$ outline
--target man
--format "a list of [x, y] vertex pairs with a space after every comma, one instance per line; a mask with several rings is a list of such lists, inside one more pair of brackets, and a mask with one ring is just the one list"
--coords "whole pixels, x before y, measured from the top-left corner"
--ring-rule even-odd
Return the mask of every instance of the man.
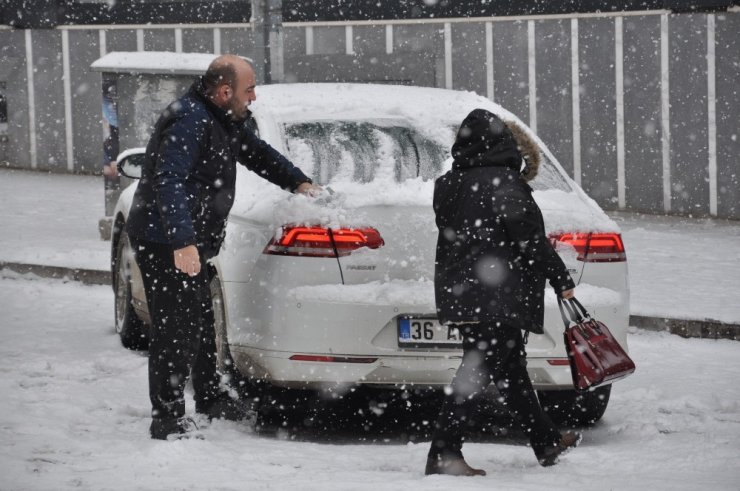
[[437, 420], [425, 470], [425, 474], [485, 475], [485, 471], [470, 467], [464, 460], [461, 449], [474, 404], [489, 384], [494, 383], [510, 413], [528, 437], [539, 463], [544, 466], [554, 465], [561, 454], [578, 443], [580, 435], [570, 432], [561, 435], [539, 404], [526, 368], [525, 338], [521, 330], [543, 333], [545, 279], [549, 280], [556, 293], [566, 298], [572, 298], [575, 285], [562, 261], [548, 241], [541, 213], [532, 196], [532, 188], [525, 182], [535, 177], [541, 156], [537, 147], [523, 129], [512, 123], [506, 123], [488, 111], [478, 109], [471, 112], [463, 121], [452, 149], [453, 168], [435, 182], [434, 205], [439, 232], [435, 266], [435, 298], [440, 322], [456, 325], [463, 337], [463, 358]]
[[120, 178], [118, 172], [116, 160], [119, 152], [119, 131], [117, 117], [117, 90], [115, 81], [105, 78], [103, 82], [102, 112], [103, 118], [103, 126], [105, 138], [103, 144], [102, 172], [104, 184], [105, 202], [105, 216], [112, 216], [116, 201], [120, 193]]
[[196, 412], [210, 418], [242, 419], [245, 415], [244, 406], [229, 396], [229, 387], [222, 383], [216, 369], [214, 322], [209, 284], [212, 274], [206, 261], [218, 253], [223, 240], [226, 220], [234, 200], [237, 161], [269, 181], [291, 191], [312, 195], [320, 190], [298, 168], [245, 127], [249, 104], [256, 99], [254, 69], [245, 59], [234, 55], [223, 55], [214, 60], [203, 77], [196, 81], [186, 94], [162, 112], [147, 147], [142, 176], [133, 199], [127, 228], [143, 278], [152, 324], [149, 354], [149, 389], [152, 406], [151, 437], [157, 439], [182, 436], [192, 428], [193, 422], [185, 417], [184, 387], [188, 378], [192, 376]]
[[104, 133], [106, 137], [103, 143], [103, 167], [102, 172], [108, 184], [108, 180], [114, 181], [116, 185], [119, 178], [116, 166], [116, 161], [119, 151], [119, 133], [117, 117], [117, 89], [115, 81], [108, 80], [104, 80], [103, 85], [102, 110], [103, 118]]

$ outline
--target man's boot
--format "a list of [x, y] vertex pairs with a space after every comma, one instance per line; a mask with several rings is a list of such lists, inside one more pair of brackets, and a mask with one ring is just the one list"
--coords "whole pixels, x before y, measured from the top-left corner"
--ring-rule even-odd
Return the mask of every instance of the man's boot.
[[152, 418], [152, 422], [150, 426], [150, 435], [152, 439], [167, 440], [173, 440], [187, 438], [204, 438], [201, 434], [197, 433], [198, 428], [194, 421], [188, 417], [182, 417], [178, 418], [172, 417], [167, 417], [163, 418]]
[[242, 421], [248, 418], [251, 414], [249, 405], [242, 401], [237, 399], [232, 399], [228, 394], [224, 393], [209, 405], [204, 408], [205, 404], [196, 404], [196, 413], [203, 414], [210, 420], [217, 419], [223, 419], [231, 421]]

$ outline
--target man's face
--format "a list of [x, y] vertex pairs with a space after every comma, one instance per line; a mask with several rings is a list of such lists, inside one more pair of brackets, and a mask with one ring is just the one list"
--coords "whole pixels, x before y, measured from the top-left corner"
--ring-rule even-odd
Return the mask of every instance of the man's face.
[[237, 121], [242, 121], [246, 119], [248, 111], [248, 107], [252, 101], [256, 100], [256, 94], [255, 90], [256, 82], [254, 71], [247, 63], [236, 66], [237, 76], [236, 85], [233, 89], [231, 97], [228, 99], [226, 109], [231, 111], [231, 118]]

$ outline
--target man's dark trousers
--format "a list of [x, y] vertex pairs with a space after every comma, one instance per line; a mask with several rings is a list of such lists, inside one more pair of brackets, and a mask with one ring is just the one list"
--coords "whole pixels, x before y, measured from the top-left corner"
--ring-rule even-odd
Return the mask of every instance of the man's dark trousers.
[[208, 407], [219, 395], [220, 376], [217, 372], [214, 321], [210, 288], [210, 271], [204, 257], [200, 256], [201, 270], [198, 275], [191, 277], [175, 269], [173, 251], [170, 245], [150, 242], [132, 238], [131, 240], [137, 262], [142, 274], [152, 326], [150, 333], [149, 360], [149, 388], [153, 418], [179, 418], [185, 414], [184, 387], [191, 375], [197, 412], [206, 412]]
[[457, 326], [463, 337], [463, 360], [453, 380], [450, 394], [446, 397], [435, 427], [429, 457], [449, 456], [460, 457], [466, 428], [470, 426], [476, 400], [491, 383], [495, 383], [509, 412], [528, 437], [536, 454], [540, 454], [546, 447], [551, 447], [560, 440], [560, 433], [547, 415], [541, 409], [527, 371], [525, 343], [520, 329], [504, 325], [483, 322]]

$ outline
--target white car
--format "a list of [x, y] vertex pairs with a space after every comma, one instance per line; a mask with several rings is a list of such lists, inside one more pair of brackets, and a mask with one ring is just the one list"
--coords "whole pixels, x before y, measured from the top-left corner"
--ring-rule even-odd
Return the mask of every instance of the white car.
[[[495, 103], [469, 92], [403, 86], [336, 84], [287, 84], [260, 87], [252, 112], [259, 135], [325, 188], [327, 193], [314, 199], [287, 193], [239, 166], [236, 201], [228, 221], [225, 243], [220, 254], [212, 260], [218, 275], [213, 282], [219, 366], [226, 371], [232, 363], [242, 376], [282, 387], [320, 388], [356, 386], [441, 388], [450, 382], [462, 358], [458, 333], [436, 323], [433, 287], [434, 258], [437, 232], [432, 205], [434, 179], [450, 168], [449, 151], [460, 123], [473, 108], [484, 108], [507, 120], [521, 121]], [[533, 135], [543, 154], [543, 165], [532, 184], [550, 236], [577, 284], [576, 295], [592, 314], [607, 324], [625, 347], [629, 310], [626, 255], [617, 225], [572, 181], [540, 140]], [[575, 392], [563, 342], [563, 325], [553, 291], [546, 291], [545, 334], [528, 337], [528, 369], [543, 404], [558, 423], [590, 424], [599, 419], [607, 407], [610, 385], [582, 395]], [[114, 213], [113, 282], [116, 295], [116, 327], [126, 347], [144, 348], [148, 319], [143, 287], [124, 229], [135, 185], [122, 192]], [[141, 158], [142, 148], [121, 154], [120, 166], [129, 174]]]

